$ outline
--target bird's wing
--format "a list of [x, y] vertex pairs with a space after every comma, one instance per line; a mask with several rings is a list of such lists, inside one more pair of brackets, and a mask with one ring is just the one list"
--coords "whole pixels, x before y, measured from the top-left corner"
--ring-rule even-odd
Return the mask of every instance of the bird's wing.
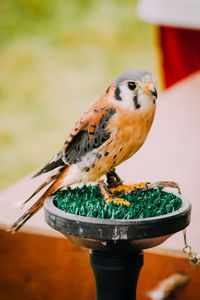
[[69, 134], [66, 140], [64, 147], [41, 169], [35, 174], [34, 174], [33, 178], [34, 178], [44, 173], [46, 173], [58, 168], [62, 168], [68, 164], [63, 158], [64, 149], [68, 147], [72, 142], [73, 144], [73, 139], [76, 138], [80, 131], [85, 129], [87, 127], [88, 121], [86, 117], [87, 112], [83, 114], [83, 115], [79, 120], [79, 121], [75, 123], [75, 125]]
[[[111, 133], [107, 128], [107, 124], [115, 112], [115, 109], [111, 107], [106, 106], [99, 109], [94, 106], [93, 110], [88, 112], [88, 118], [86, 126], [78, 130], [74, 129], [67, 138], [66, 143], [63, 149], [63, 161], [68, 165], [70, 165], [79, 162], [83, 156], [95, 149], [98, 148], [110, 137]], [[76, 130], [78, 132], [76, 135]]]
[[107, 140], [108, 140], [112, 132], [108, 131], [107, 126], [109, 121], [116, 111], [113, 107], [103, 106], [105, 107], [98, 108], [98, 105], [92, 107], [90, 111], [86, 112], [83, 116], [75, 125], [75, 126], [70, 133], [63, 148], [57, 155], [57, 159], [52, 160], [39, 172], [35, 176], [49, 171], [60, 166], [61, 167], [56, 174], [52, 176], [40, 185], [32, 195], [26, 200], [24, 204], [26, 203], [42, 189], [48, 184], [52, 183], [50, 186], [32, 206], [9, 228], [9, 231], [15, 232], [32, 216], [41, 208], [45, 199], [50, 195], [59, 189], [65, 176], [70, 168], [70, 165], [79, 161], [80, 161], [81, 157], [88, 153], [94, 149], [99, 147]]
[[57, 168], [62, 168], [67, 165], [71, 165], [80, 161], [83, 156], [94, 149], [99, 147], [110, 137], [111, 133], [107, 129], [107, 125], [112, 115], [116, 112], [114, 108], [105, 104], [102, 108], [102, 102], [100, 98], [91, 109], [85, 112], [79, 120], [74, 126], [68, 136], [63, 147], [39, 172], [34, 175], [34, 177], [38, 176], [43, 173], [51, 171]]

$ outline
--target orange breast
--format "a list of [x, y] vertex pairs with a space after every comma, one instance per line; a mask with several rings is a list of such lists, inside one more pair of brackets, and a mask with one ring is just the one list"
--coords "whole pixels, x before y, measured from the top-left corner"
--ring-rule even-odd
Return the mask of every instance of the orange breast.
[[[136, 153], [143, 144], [145, 142], [153, 121], [155, 112], [155, 106], [153, 106], [152, 109], [147, 112], [133, 111], [135, 112], [127, 112], [125, 114], [119, 110], [119, 121], [120, 125], [116, 137], [116, 148], [124, 147], [119, 156], [118, 164], [132, 156], [135, 152]], [[112, 125], [113, 126], [114, 124], [117, 120], [115, 120]]]
[[112, 131], [116, 133], [107, 140], [105, 144], [101, 149], [103, 153], [102, 157], [96, 161], [95, 165], [91, 170], [89, 176], [91, 181], [95, 181], [104, 174], [108, 172], [121, 163], [129, 158], [135, 153], [136, 153], [143, 144], [148, 134], [152, 124], [155, 112], [155, 107], [151, 107], [153, 109], [147, 112], [149, 113], [136, 111], [134, 112], [128, 112], [124, 113], [118, 109], [116, 113], [108, 125], [108, 130]]

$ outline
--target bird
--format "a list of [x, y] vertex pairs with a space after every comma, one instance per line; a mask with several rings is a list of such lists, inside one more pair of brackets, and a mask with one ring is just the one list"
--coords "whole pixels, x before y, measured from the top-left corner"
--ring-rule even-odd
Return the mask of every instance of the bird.
[[47, 180], [42, 183], [24, 203], [25, 204], [34, 196], [45, 187], [51, 184], [38, 199], [8, 230], [14, 232], [18, 231], [24, 223], [36, 213], [43, 205], [46, 198], [57, 191], [76, 183], [98, 182], [101, 190], [108, 201], [108, 194], [105, 187], [102, 183], [101, 176], [107, 175], [107, 181], [112, 186], [117, 186], [123, 183], [114, 168], [131, 157], [138, 151], [145, 141], [147, 137], [153, 121], [156, 109], [157, 89], [157, 85], [155, 75], [149, 70], [142, 68], [135, 68], [124, 72], [113, 81], [106, 90], [87, 111], [85, 111], [70, 131], [61, 150], [38, 172], [32, 178], [40, 176], [45, 173], [49, 173], [50, 175]]

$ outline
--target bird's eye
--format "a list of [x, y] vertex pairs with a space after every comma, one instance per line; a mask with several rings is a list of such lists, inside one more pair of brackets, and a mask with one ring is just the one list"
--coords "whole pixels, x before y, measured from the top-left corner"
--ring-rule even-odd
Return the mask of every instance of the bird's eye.
[[131, 90], [135, 90], [137, 86], [135, 82], [128, 82], [128, 88]]

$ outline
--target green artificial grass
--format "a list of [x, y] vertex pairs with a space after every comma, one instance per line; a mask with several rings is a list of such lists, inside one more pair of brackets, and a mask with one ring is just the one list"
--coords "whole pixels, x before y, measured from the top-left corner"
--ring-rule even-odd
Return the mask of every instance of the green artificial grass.
[[180, 208], [182, 204], [182, 200], [178, 197], [171, 193], [165, 191], [161, 188], [150, 189], [146, 191], [138, 190], [135, 192], [133, 191], [128, 194], [124, 193], [119, 197], [125, 199], [131, 203], [130, 207], [123, 205], [117, 205], [112, 202], [108, 204], [105, 202], [98, 186], [89, 185], [89, 186], [84, 185], [83, 187], [77, 187], [73, 189], [69, 187], [65, 190], [59, 191], [55, 194], [55, 200], [58, 208], [66, 212], [82, 216], [98, 218], [109, 219], [137, 219], [146, 218], [164, 215], [172, 212]]

